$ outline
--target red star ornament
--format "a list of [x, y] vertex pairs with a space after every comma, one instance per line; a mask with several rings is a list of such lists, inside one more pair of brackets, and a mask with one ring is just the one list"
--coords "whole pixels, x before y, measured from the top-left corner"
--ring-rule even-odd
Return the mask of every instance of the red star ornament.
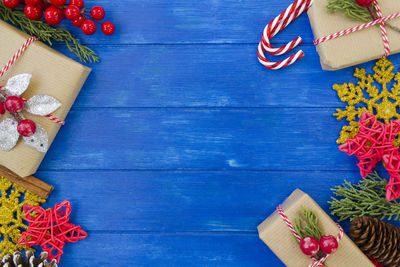
[[374, 168], [378, 162], [383, 161], [390, 176], [389, 182], [386, 186], [386, 199], [389, 201], [396, 199], [400, 197], [400, 151], [393, 143], [396, 136], [400, 131], [400, 120], [392, 121], [388, 124], [385, 124], [378, 121], [374, 115], [364, 112], [359, 121], [359, 133], [354, 138], [347, 140], [344, 144], [339, 146], [340, 151], [345, 152], [349, 155], [354, 155], [359, 159], [359, 163], [357, 165], [360, 169], [360, 173], [362, 177], [366, 177]]
[[55, 258], [58, 264], [63, 253], [63, 248], [66, 242], [70, 242], [73, 243], [78, 241], [87, 237], [87, 233], [80, 228], [82, 227], [69, 223], [71, 211], [71, 203], [67, 200], [61, 203], [56, 204], [53, 208], [46, 210], [39, 206], [24, 205], [25, 220], [29, 221], [29, 226], [27, 231], [23, 232], [17, 244], [26, 245], [30, 247], [34, 245], [40, 245], [44, 251], [48, 252], [48, 259], [51, 260]]

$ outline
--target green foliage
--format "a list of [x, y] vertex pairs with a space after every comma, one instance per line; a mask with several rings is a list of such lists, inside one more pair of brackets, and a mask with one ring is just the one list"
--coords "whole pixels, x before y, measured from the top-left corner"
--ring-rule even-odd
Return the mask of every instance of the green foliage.
[[0, 0], [0, 19], [10, 23], [16, 26], [29, 35], [34, 36], [38, 38], [42, 41], [52, 45], [52, 41], [61, 42], [65, 42], [69, 50], [75, 54], [82, 62], [90, 62], [92, 63], [100, 61], [96, 53], [88, 47], [81, 44], [79, 40], [65, 28], [55, 28], [43, 21], [35, 21], [29, 20], [21, 9], [12, 9], [6, 8]]
[[342, 11], [350, 18], [352, 19], [366, 22], [371, 21], [371, 15], [367, 8], [366, 7], [362, 7], [357, 4], [355, 0], [327, 0], [328, 3], [327, 8], [329, 12]]
[[314, 211], [301, 207], [300, 211], [298, 211], [298, 218], [294, 220], [293, 226], [295, 231], [303, 238], [307, 236], [309, 236], [313, 237], [318, 240], [320, 239], [320, 238], [323, 234], [318, 217], [317, 216]]
[[375, 171], [362, 180], [357, 184], [353, 184], [347, 181], [342, 185], [331, 189], [336, 197], [332, 197], [332, 201], [327, 202], [330, 204], [331, 214], [339, 217], [339, 221], [350, 219], [351, 221], [357, 217], [360, 217], [366, 215], [376, 217], [382, 220], [384, 219], [393, 220], [400, 220], [400, 204], [396, 200], [388, 202], [385, 198], [387, 181], [379, 176]]

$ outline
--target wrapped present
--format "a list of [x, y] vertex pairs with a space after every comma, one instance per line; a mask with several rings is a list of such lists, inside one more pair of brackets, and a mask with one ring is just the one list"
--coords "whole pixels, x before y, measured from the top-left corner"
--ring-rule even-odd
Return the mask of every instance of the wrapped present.
[[[39, 126], [35, 129], [40, 134], [39, 130], [48, 132], [46, 142], [40, 144], [36, 144], [34, 138], [30, 140], [21, 137], [15, 133], [15, 127], [11, 130], [11, 125], [16, 123], [11, 120], [6, 120], [4, 114], [0, 126], [0, 139], [9, 141], [6, 145], [2, 143], [2, 150], [0, 150], [0, 164], [21, 177], [25, 177], [35, 173], [57, 133], [61, 125], [44, 116], [48, 110], [54, 111], [51, 115], [59, 120], [64, 120], [88, 76], [91, 70], [56, 51], [37, 40], [29, 46], [7, 71], [0, 81], [0, 85], [7, 90], [11, 91], [12, 95], [21, 93], [22, 97], [28, 101], [25, 105], [26, 109], [22, 110], [20, 118], [33, 120]], [[29, 36], [0, 20], [0, 39], [4, 41], [0, 47], [0, 67], [2, 68], [26, 41]], [[20, 88], [14, 86], [15, 84], [24, 85], [24, 79], [30, 79], [27, 89], [19, 92]], [[10, 79], [21, 74], [26, 74], [17, 81]], [[11, 139], [17, 143], [9, 145], [11, 135], [15, 135]], [[40, 145], [44, 148], [38, 147], [34, 148], [35, 144]], [[28, 141], [33, 143], [27, 146]]]
[[[294, 237], [288, 226], [277, 212], [275, 212], [258, 226], [259, 236], [282, 261], [286, 266], [293, 267], [301, 267], [308, 266], [314, 262], [310, 257], [303, 254], [297, 241]], [[339, 234], [340, 230], [338, 226], [318, 205], [315, 201], [302, 191], [297, 189], [288, 197], [282, 205], [282, 209], [289, 220], [293, 221], [297, 216], [297, 212], [303, 207], [314, 211], [318, 218], [325, 234], [336, 236]], [[375, 265], [361, 251], [352, 241], [348, 236], [344, 234], [339, 243], [337, 251], [329, 256], [325, 262], [327, 266], [335, 267], [350, 266], [355, 266], [372, 267]]]
[[[316, 48], [320, 57], [322, 68], [326, 70], [336, 70], [370, 61], [376, 59], [381, 58], [385, 53], [384, 45], [379, 25], [369, 27], [340, 37], [317, 44]], [[362, 24], [362, 22], [350, 19], [342, 12], [335, 12], [331, 13], [327, 11], [328, 0], [315, 0], [312, 5], [308, 10], [308, 14], [315, 40]], [[378, 1], [383, 17], [388, 16], [400, 11], [400, 1], [396, 0], [385, 0], [383, 1]], [[386, 28], [390, 49], [390, 54], [394, 54], [400, 52], [400, 33], [395, 31], [389, 27]], [[388, 21], [393, 27], [400, 27], [400, 18], [395, 18]]]

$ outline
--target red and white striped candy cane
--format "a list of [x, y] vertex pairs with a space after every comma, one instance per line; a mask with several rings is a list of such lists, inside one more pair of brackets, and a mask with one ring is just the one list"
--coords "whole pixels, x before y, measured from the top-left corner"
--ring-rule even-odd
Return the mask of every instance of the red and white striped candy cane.
[[284, 11], [267, 25], [264, 29], [261, 42], [259, 44], [257, 53], [260, 63], [264, 66], [269, 69], [280, 69], [288, 66], [292, 64], [304, 56], [304, 52], [301, 50], [297, 52], [291, 56], [281, 61], [277, 62], [272, 62], [267, 59], [264, 52], [275, 55], [281, 55], [286, 53], [290, 51], [302, 43], [302, 38], [298, 37], [293, 40], [287, 44], [279, 48], [275, 48], [271, 45], [270, 40], [281, 31], [294, 20], [306, 11], [312, 4], [313, 0], [296, 0]]
[[[277, 208], [277, 211], [279, 215], [280, 215], [282, 219], [288, 227], [289, 229], [297, 240], [300, 241], [301, 239], [300, 235], [295, 231], [293, 225], [289, 219], [284, 212], [282, 207], [280, 204]], [[329, 256], [329, 255], [330, 254], [326, 255], [322, 258], [318, 260], [314, 257], [311, 257], [311, 259], [315, 262], [311, 264], [307, 267], [311, 267], [324, 266], [323, 264], [325, 261]], [[337, 225], [339, 229], [339, 233], [337, 237], [336, 238], [337, 242], [339, 243], [342, 238], [343, 238], [344, 232], [343, 228], [338, 224]]]

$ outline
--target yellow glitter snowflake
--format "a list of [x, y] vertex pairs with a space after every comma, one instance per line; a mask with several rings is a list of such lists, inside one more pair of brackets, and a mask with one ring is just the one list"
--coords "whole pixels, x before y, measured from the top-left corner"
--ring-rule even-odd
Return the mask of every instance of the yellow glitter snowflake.
[[[374, 73], [372, 76], [367, 74], [364, 68], [356, 68], [353, 76], [359, 79], [357, 85], [350, 83], [345, 83], [341, 85], [335, 84], [332, 88], [337, 91], [339, 97], [342, 102], [349, 103], [345, 110], [337, 109], [337, 113], [333, 114], [339, 120], [346, 118], [350, 125], [344, 125], [341, 131], [339, 139], [337, 141], [338, 144], [344, 143], [349, 139], [354, 137], [358, 132], [358, 120], [365, 110], [374, 115], [381, 121], [387, 123], [392, 119], [400, 119], [400, 114], [398, 113], [400, 101], [400, 73], [393, 73], [394, 67], [390, 61], [384, 58], [379, 60], [373, 68]], [[396, 145], [400, 144], [399, 138], [397, 138]], [[380, 84], [381, 89], [376, 88]], [[391, 87], [390, 91], [387, 89]]]
[[25, 231], [28, 227], [24, 224], [23, 217], [23, 205], [27, 204], [36, 206], [40, 203], [43, 203], [47, 200], [40, 198], [40, 197], [0, 176], [0, 190], [1, 194], [0, 201], [0, 252], [0, 257], [4, 256], [5, 254], [12, 253], [18, 250], [27, 249], [31, 249], [26, 246], [23, 246], [16, 244], [21, 236], [21, 231]]

